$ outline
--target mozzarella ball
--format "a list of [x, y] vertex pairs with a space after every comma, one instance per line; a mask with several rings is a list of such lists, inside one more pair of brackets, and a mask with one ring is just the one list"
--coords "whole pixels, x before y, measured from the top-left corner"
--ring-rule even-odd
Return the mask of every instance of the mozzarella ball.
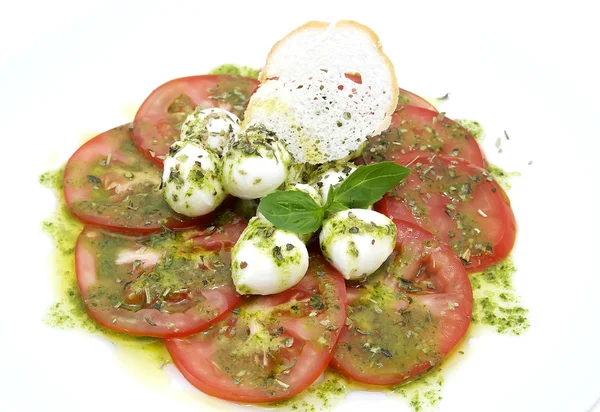
[[329, 189], [332, 185], [334, 189], [338, 186], [351, 174], [358, 168], [355, 164], [347, 162], [332, 162], [324, 165], [318, 168], [313, 174], [312, 183], [317, 189], [322, 199], [323, 204], [325, 204], [328, 198]]
[[172, 145], [169, 153], [164, 160], [164, 169], [162, 179], [163, 195], [166, 201], [175, 212], [191, 217], [201, 216], [213, 211], [223, 202], [227, 195], [221, 183], [221, 171], [218, 157], [210, 151], [205, 149], [198, 140], [188, 140], [184, 142], [176, 142]]
[[185, 140], [193, 138], [199, 140], [204, 144], [206, 148], [213, 150], [217, 154], [221, 155], [225, 146], [230, 139], [240, 131], [240, 119], [232, 113], [220, 108], [201, 109], [199, 105], [195, 111], [188, 116], [181, 127], [180, 139]]
[[283, 145], [274, 135], [263, 128], [252, 128], [230, 140], [224, 151], [223, 160], [223, 184], [227, 192], [239, 198], [246, 199], [254, 199], [263, 197], [272, 192], [283, 184], [287, 176], [288, 168], [291, 161], [291, 157]]
[[345, 279], [358, 279], [366, 277], [376, 271], [386, 260], [390, 256], [396, 245], [396, 226], [388, 217], [372, 210], [364, 209], [349, 209], [335, 214], [324, 221], [319, 239], [322, 253], [333, 266], [342, 274]]
[[288, 289], [301, 281], [308, 269], [309, 258], [307, 248], [296, 234], [275, 228], [271, 223], [258, 217], [253, 217], [233, 248], [231, 258], [232, 279], [239, 294], [251, 294], [266, 295], [278, 293]]

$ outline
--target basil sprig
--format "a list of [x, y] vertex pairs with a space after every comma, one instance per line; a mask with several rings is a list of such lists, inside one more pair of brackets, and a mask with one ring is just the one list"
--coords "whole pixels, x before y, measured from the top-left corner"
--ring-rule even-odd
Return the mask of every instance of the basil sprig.
[[324, 209], [317, 204], [307, 193], [299, 191], [276, 191], [261, 199], [258, 210], [261, 213], [274, 225], [279, 228], [293, 232], [303, 234], [314, 232], [319, 228], [324, 217]]
[[326, 213], [332, 213], [352, 208], [366, 208], [381, 199], [385, 193], [393, 188], [409, 175], [410, 169], [392, 162], [384, 162], [364, 166], [360, 166], [351, 174], [336, 188], [330, 187], [326, 204], [322, 208], [306, 193], [299, 191], [277, 191], [270, 194], [261, 199], [258, 209], [273, 225], [281, 229], [301, 234], [315, 232], [321, 225]]

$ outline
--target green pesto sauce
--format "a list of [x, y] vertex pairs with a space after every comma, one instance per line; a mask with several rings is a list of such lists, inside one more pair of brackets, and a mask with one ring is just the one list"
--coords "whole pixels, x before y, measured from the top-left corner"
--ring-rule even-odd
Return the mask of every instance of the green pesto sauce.
[[261, 69], [257, 69], [246, 66], [241, 65], [229, 64], [223, 64], [209, 71], [209, 74], [222, 74], [237, 75], [250, 78], [257, 79]]
[[64, 173], [64, 167], [55, 170], [43, 173], [39, 179], [40, 184], [56, 193], [59, 203], [57, 210], [42, 223], [42, 229], [49, 235], [56, 247], [52, 258], [51, 271], [55, 284], [55, 290], [56, 302], [48, 308], [43, 318], [43, 322], [48, 326], [59, 329], [71, 329], [94, 333], [106, 337], [118, 349], [117, 354], [131, 370], [150, 381], [167, 381], [167, 375], [162, 373], [156, 374], [162, 367], [170, 362], [170, 357], [161, 339], [127, 335], [106, 330], [96, 323], [88, 314], [80, 295], [76, 280], [74, 253], [77, 238], [84, 226], [70, 214], [66, 206], [62, 192], [62, 177]]
[[462, 126], [474, 137], [476, 141], [481, 142], [485, 139], [486, 135], [480, 123], [474, 120], [466, 119], [460, 119], [455, 121]]
[[470, 275], [473, 292], [473, 311], [472, 320], [475, 325], [486, 325], [495, 329], [498, 333], [512, 335], [519, 335], [529, 328], [530, 324], [527, 318], [528, 310], [521, 305], [520, 299], [513, 285], [513, 275], [517, 272], [512, 258], [508, 257], [507, 259], [480, 273], [475, 273]]
[[337, 372], [329, 368], [325, 373], [322, 381], [312, 385], [307, 389], [298, 395], [290, 399], [268, 405], [271, 407], [277, 407], [278, 409], [302, 412], [312, 412], [330, 410], [339, 404], [345, 397], [348, 391], [348, 382]]
[[[153, 338], [136, 337], [108, 331], [98, 325], [88, 316], [80, 296], [75, 277], [74, 258], [75, 241], [83, 225], [72, 217], [65, 206], [62, 190], [64, 168], [44, 173], [39, 178], [40, 184], [54, 191], [60, 201], [57, 211], [42, 223], [43, 230], [50, 235], [56, 246], [53, 259], [58, 301], [49, 308], [43, 321], [50, 326], [61, 329], [78, 329], [104, 336], [114, 343], [118, 349], [117, 353], [130, 368], [146, 379], [159, 377], [164, 384], [168, 381], [167, 374], [161, 373], [152, 375], [152, 371], [160, 372], [162, 367], [170, 362], [170, 358], [161, 340]], [[500, 334], [520, 335], [531, 326], [527, 318], [528, 310], [521, 305], [520, 299], [514, 288], [512, 277], [517, 272], [511, 257], [482, 272], [470, 275], [474, 298], [473, 305], [473, 326], [491, 329]], [[331, 409], [338, 405], [351, 389], [383, 391], [380, 387], [370, 387], [347, 381], [334, 370], [328, 369], [323, 380], [291, 399], [268, 405], [281, 410], [312, 412]], [[434, 409], [439, 405], [444, 382], [441, 368], [437, 367], [431, 371], [409, 382], [390, 388], [389, 393], [402, 396], [413, 411], [418, 412]], [[517, 172], [506, 172], [496, 165], [488, 164], [487, 169], [505, 190], [511, 189], [510, 179], [521, 174]], [[210, 72], [236, 74], [256, 78], [258, 71], [244, 66], [222, 65]], [[478, 122], [469, 120], [458, 120], [480, 143], [486, 135]], [[256, 206], [252, 204], [250, 210]]]
[[442, 398], [441, 394], [444, 382], [444, 378], [442, 375], [442, 369], [438, 367], [429, 372], [420, 376], [413, 380], [403, 384], [392, 387], [390, 392], [400, 395], [409, 401], [410, 408], [415, 412], [428, 411], [436, 408]]
[[498, 166], [491, 163], [487, 162], [487, 169], [494, 178], [494, 179], [506, 192], [512, 188], [512, 178], [521, 176], [521, 173], [516, 171], [514, 172], [508, 172]]

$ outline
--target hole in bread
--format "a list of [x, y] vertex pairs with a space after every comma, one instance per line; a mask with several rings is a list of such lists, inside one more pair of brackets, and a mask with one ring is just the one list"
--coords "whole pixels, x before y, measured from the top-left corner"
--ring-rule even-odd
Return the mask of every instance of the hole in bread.
[[358, 84], [362, 84], [362, 77], [360, 73], [344, 73], [345, 77], [349, 79]]

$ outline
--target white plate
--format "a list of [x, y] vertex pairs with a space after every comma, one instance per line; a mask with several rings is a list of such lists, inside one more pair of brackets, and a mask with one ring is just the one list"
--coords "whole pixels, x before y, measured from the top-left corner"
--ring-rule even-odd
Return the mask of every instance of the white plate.
[[[176, 77], [201, 73], [225, 61], [260, 67], [272, 43], [295, 27], [311, 19], [332, 20], [352, 18], [371, 26], [379, 35], [396, 68], [401, 86], [427, 97], [452, 93], [443, 109], [450, 117], [479, 119], [487, 131], [486, 152], [491, 160], [508, 170], [521, 172], [510, 193], [519, 227], [515, 258], [518, 268], [515, 284], [530, 312], [531, 328], [520, 338], [486, 334], [465, 345], [466, 354], [446, 375], [439, 411], [588, 411], [600, 396], [600, 314], [598, 254], [597, 170], [600, 135], [598, 126], [600, 86], [596, 44], [600, 36], [591, 5], [561, 2], [560, 7], [544, 2], [499, 3], [488, 9], [482, 3], [460, 4], [409, 2], [393, 6], [374, 0], [366, 2], [303, 1], [299, 2], [158, 2], [82, 4], [78, 2], [11, 2], [0, 5], [0, 133], [4, 149], [1, 166], [3, 181], [2, 301], [0, 411], [79, 410], [226, 410], [226, 403], [210, 400], [175, 378], [152, 383], [134, 374], [107, 342], [81, 332], [50, 329], [41, 320], [47, 307], [54, 302], [50, 270], [52, 243], [40, 230], [40, 222], [52, 212], [56, 203], [52, 194], [37, 183], [39, 173], [64, 163], [85, 137], [130, 120], [137, 106], [155, 86]], [[355, 393], [337, 407], [342, 410], [367, 408], [409, 410], [404, 402], [381, 394]], [[507, 130], [511, 141], [502, 140], [503, 154], [496, 153], [494, 141]]]

